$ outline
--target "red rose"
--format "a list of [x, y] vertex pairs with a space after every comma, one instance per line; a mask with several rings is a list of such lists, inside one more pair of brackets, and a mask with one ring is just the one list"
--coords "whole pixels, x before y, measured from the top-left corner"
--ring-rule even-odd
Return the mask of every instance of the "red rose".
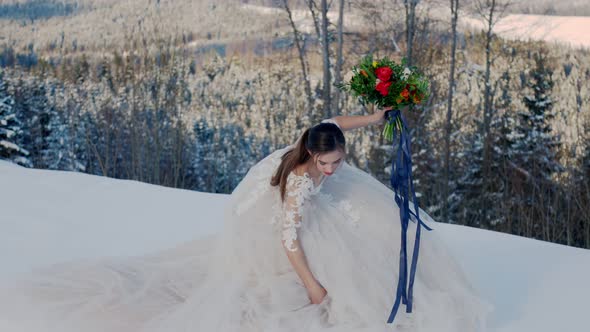
[[389, 93], [389, 88], [392, 83], [393, 82], [384, 82], [382, 81], [378, 83], [375, 88], [382, 96], [387, 96]]
[[384, 67], [380, 67], [375, 70], [376, 75], [379, 79], [380, 80], [384, 82], [389, 81], [389, 80], [391, 77], [392, 73], [392, 69], [390, 67], [382, 66]]

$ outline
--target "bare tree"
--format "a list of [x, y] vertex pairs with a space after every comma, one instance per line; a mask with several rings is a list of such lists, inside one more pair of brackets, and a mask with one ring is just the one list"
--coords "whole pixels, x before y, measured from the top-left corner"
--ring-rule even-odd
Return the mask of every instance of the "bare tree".
[[404, 28], [405, 22], [405, 18], [396, 17], [392, 18], [387, 17], [387, 13], [397, 10], [396, 3], [390, 2], [383, 4], [370, 0], [355, 0], [348, 3], [355, 8], [357, 13], [362, 17], [364, 25], [370, 29], [366, 39], [362, 41], [367, 43], [367, 49], [357, 55], [361, 55], [365, 53], [373, 53], [377, 44], [381, 45], [385, 43], [391, 43], [394, 53], [402, 52], [398, 42], [398, 37], [401, 33], [405, 33]]
[[[343, 31], [344, 9], [345, 0], [339, 0], [339, 12], [337, 28], [337, 48], [336, 61], [334, 73], [334, 81], [339, 84], [342, 80], [343, 53]], [[332, 109], [335, 114], [338, 114], [340, 109], [340, 90], [335, 88], [335, 92]]]
[[293, 31], [294, 36], [294, 40], [299, 54], [299, 59], [304, 83], [304, 87], [307, 98], [308, 111], [312, 109], [313, 105], [313, 100], [310, 82], [309, 77], [309, 69], [305, 59], [305, 51], [302, 46], [301, 35], [294, 22], [290, 8], [288, 4], [288, 0], [283, 0], [283, 6], [288, 15], [289, 21]]
[[318, 10], [317, 5], [314, 0], [306, 0], [306, 3], [310, 11], [314, 25], [315, 31], [316, 31], [316, 35], [318, 40], [321, 40], [321, 32], [319, 20], [318, 16], [317, 11]]
[[449, 222], [449, 203], [448, 201], [450, 193], [449, 185], [450, 181], [450, 139], [452, 132], [452, 109], [453, 95], [455, 88], [455, 73], [456, 55], [457, 27], [459, 0], [450, 0], [451, 18], [451, 31], [452, 35], [451, 54], [451, 60], [449, 78], [449, 88], [447, 102], [446, 130], [445, 137], [445, 158], [444, 181], [443, 188], [444, 192], [443, 215], [444, 222]]
[[406, 16], [406, 54], [407, 62], [408, 66], [412, 65], [413, 47], [413, 43], [415, 32], [415, 24], [416, 18], [415, 11], [416, 7], [420, 0], [404, 0], [404, 4]]
[[482, 165], [484, 184], [481, 189], [485, 191], [488, 189], [487, 183], [490, 177], [491, 167], [490, 157], [491, 153], [491, 144], [490, 125], [494, 116], [493, 111], [493, 98], [492, 83], [490, 78], [491, 74], [491, 68], [493, 64], [492, 53], [492, 42], [495, 36], [493, 30], [495, 25], [504, 15], [509, 4], [509, 0], [476, 0], [474, 3], [474, 10], [483, 20], [485, 24], [485, 50], [486, 58], [484, 80], [484, 103], [483, 122], [482, 135], [484, 143]]

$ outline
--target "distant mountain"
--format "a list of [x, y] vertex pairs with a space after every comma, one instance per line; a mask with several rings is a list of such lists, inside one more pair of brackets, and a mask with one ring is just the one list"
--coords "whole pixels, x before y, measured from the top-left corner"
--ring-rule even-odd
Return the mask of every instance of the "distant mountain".
[[18, 20], [27, 19], [33, 21], [39, 19], [44, 19], [56, 16], [68, 16], [74, 14], [81, 8], [78, 3], [74, 2], [68, 3], [68, 2], [53, 0], [38, 0], [36, 1], [19, 2], [9, 3], [4, 3], [0, 4], [0, 19], [11, 19]]

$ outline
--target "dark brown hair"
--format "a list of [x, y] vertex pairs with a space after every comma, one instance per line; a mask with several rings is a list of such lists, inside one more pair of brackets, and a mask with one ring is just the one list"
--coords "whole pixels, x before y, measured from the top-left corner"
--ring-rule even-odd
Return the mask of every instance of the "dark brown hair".
[[284, 201], [286, 189], [287, 179], [290, 173], [299, 165], [306, 163], [312, 156], [308, 151], [309, 150], [313, 155], [331, 152], [337, 150], [345, 151], [345, 138], [342, 132], [338, 126], [332, 123], [321, 123], [306, 130], [302, 135], [294, 148], [286, 152], [281, 158], [281, 162], [271, 180], [271, 186], [280, 186], [281, 200]]

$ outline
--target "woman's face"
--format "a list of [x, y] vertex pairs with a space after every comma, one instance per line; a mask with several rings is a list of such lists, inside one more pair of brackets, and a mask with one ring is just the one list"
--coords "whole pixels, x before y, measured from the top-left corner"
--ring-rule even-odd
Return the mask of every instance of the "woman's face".
[[316, 168], [325, 175], [328, 176], [332, 175], [340, 165], [344, 162], [345, 154], [343, 151], [339, 150], [334, 151], [316, 155], [314, 159]]

